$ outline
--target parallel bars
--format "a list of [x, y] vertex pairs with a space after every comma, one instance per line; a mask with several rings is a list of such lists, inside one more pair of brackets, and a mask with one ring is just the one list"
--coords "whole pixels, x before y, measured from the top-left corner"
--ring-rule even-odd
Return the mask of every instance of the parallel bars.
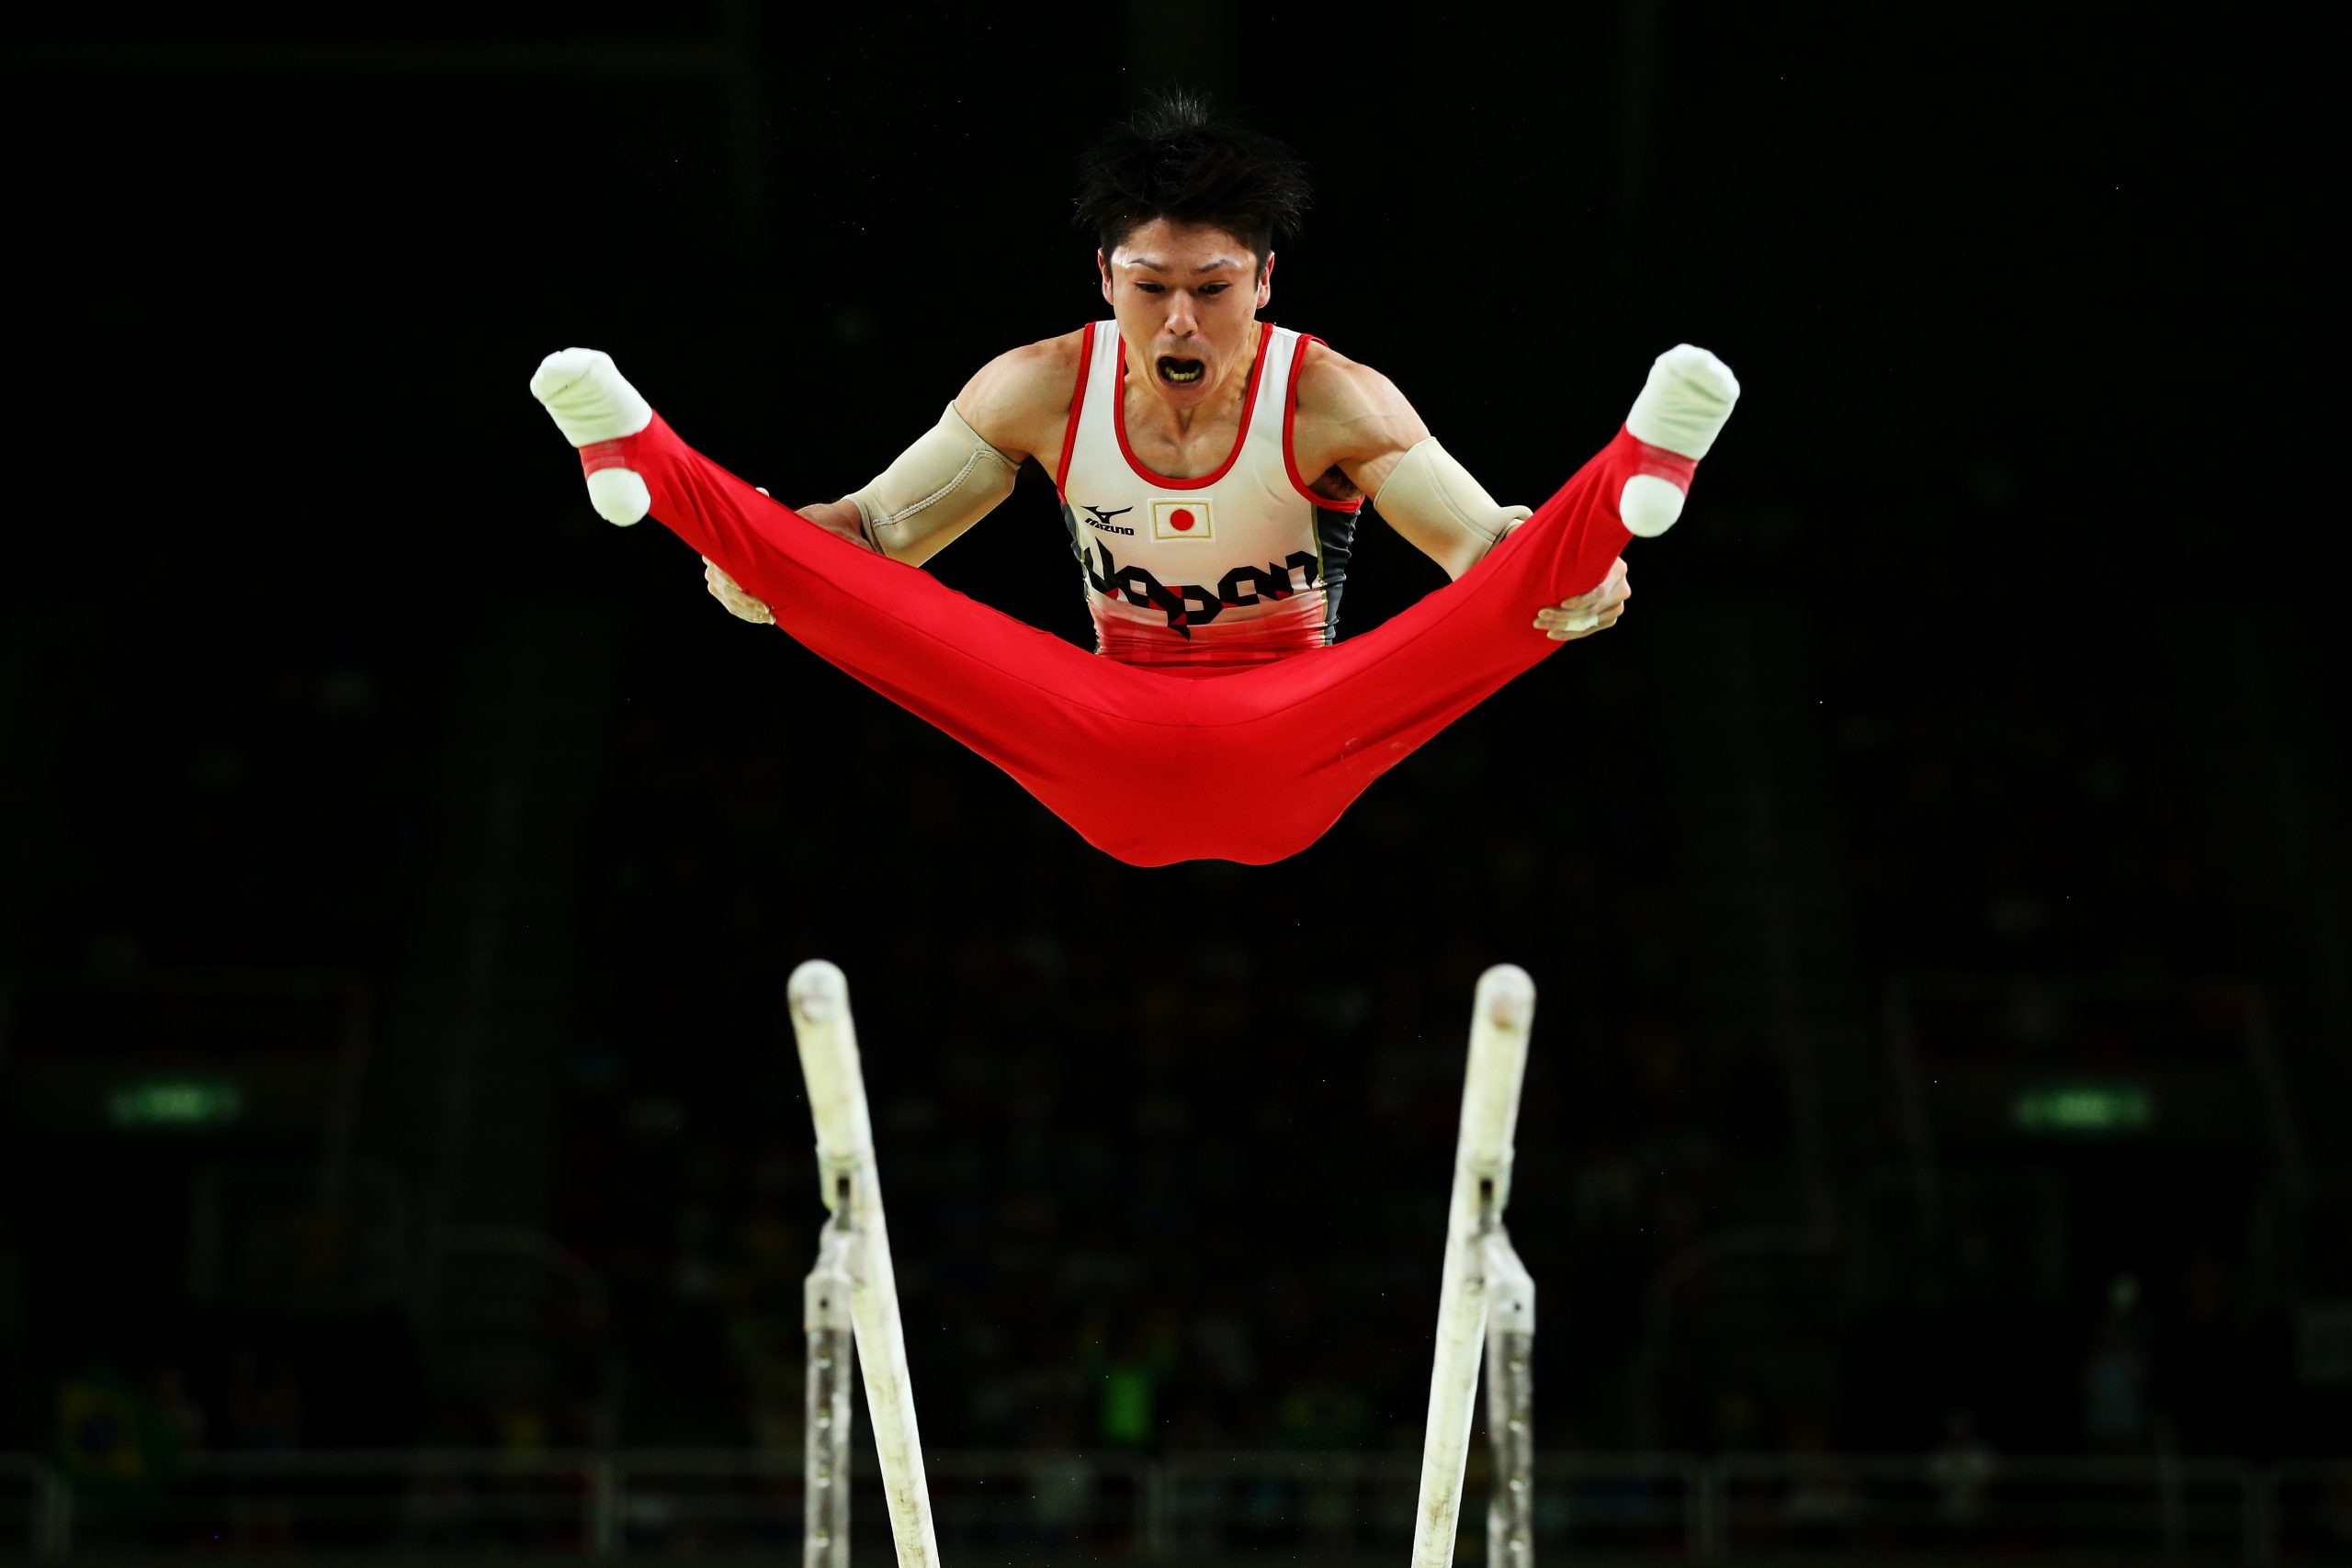
[[[822, 1194], [831, 1216], [804, 1292], [808, 1361], [804, 1568], [848, 1568], [852, 1408], [847, 1372], [853, 1357], [863, 1368], [899, 1568], [936, 1568], [938, 1560], [873, 1143], [845, 978], [833, 964], [815, 959], [797, 968], [788, 984], [792, 1018], [816, 1129]], [[1505, 964], [1485, 973], [1476, 988], [1456, 1159], [1412, 1561], [1413, 1568], [1450, 1568], [1483, 1355], [1495, 1475], [1487, 1518], [1488, 1562], [1494, 1568], [1532, 1568], [1532, 1360], [1535, 1288], [1500, 1222], [1509, 1198], [1515, 1126], [1535, 996], [1525, 971]]]

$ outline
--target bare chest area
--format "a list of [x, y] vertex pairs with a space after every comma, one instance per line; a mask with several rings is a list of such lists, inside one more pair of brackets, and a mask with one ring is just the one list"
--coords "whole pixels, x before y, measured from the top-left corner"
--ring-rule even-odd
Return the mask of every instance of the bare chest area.
[[1131, 381], [1122, 388], [1124, 427], [1132, 457], [1150, 470], [1171, 479], [1188, 479], [1211, 475], [1225, 466], [1241, 440], [1244, 408], [1239, 400], [1195, 412], [1187, 423]]
[[[1189, 480], [1216, 474], [1238, 456], [1250, 406], [1245, 397], [1196, 412], [1188, 424], [1130, 379], [1120, 388], [1122, 423], [1129, 455], [1136, 463], [1164, 479]], [[1313, 437], [1302, 430], [1297, 455], [1306, 488], [1317, 496], [1341, 502], [1361, 499], [1362, 492], [1337, 463], [1326, 457], [1318, 467]]]

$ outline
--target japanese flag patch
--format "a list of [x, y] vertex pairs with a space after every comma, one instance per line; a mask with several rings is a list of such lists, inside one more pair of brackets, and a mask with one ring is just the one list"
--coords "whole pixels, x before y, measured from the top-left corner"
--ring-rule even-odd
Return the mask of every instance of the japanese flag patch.
[[1180, 501], [1156, 500], [1152, 502], [1152, 537], [1157, 540], [1179, 540], [1207, 539], [1214, 536], [1210, 505], [1205, 500], [1188, 499]]

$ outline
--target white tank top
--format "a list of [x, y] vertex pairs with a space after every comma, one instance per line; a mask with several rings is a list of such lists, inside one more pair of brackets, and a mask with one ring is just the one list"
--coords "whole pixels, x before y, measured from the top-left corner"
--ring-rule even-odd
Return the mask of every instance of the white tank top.
[[1326, 645], [1333, 637], [1360, 500], [1343, 502], [1313, 494], [1296, 467], [1291, 434], [1306, 336], [1263, 322], [1236, 446], [1218, 468], [1196, 479], [1156, 475], [1137, 458], [1128, 443], [1124, 416], [1125, 345], [1113, 321], [1088, 325], [1057, 482], [1102, 654], [1132, 663], [1235, 666], [1261, 663]]

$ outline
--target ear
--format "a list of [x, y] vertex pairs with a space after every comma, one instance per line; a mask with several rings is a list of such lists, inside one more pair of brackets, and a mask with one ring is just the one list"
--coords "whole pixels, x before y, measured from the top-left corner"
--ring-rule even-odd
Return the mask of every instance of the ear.
[[1258, 309], [1264, 309], [1271, 300], [1271, 280], [1276, 256], [1271, 250], [1265, 258], [1258, 283], [1255, 304]]
[[1112, 302], [1112, 281], [1108, 267], [1107, 259], [1103, 252], [1099, 247], [1096, 255], [1102, 297], [1107, 304]]

